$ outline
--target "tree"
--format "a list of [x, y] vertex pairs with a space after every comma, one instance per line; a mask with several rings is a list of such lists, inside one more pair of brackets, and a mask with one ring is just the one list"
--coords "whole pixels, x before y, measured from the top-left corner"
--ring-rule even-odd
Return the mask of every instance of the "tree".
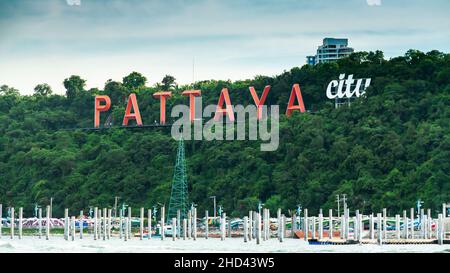
[[169, 90], [177, 86], [175, 81], [176, 80], [173, 76], [169, 75], [166, 75], [162, 80], [162, 85], [161, 87], [165, 90]]
[[[450, 102], [450, 54], [432, 51], [427, 53], [412, 51], [403, 56], [383, 61], [381, 53], [365, 53], [333, 63], [327, 63], [288, 70], [274, 77], [260, 77], [239, 81], [225, 81], [209, 80], [196, 83], [196, 88], [202, 89], [203, 105], [216, 104], [222, 88], [228, 87], [233, 104], [255, 104], [247, 87], [254, 85], [259, 95], [266, 84], [272, 86], [265, 105], [280, 105], [280, 111], [284, 111], [293, 83], [300, 83], [307, 110], [316, 108], [314, 113], [299, 113], [289, 118], [280, 113], [279, 149], [275, 152], [260, 152], [260, 141], [186, 141], [185, 150], [189, 196], [200, 210], [212, 209], [212, 200], [206, 197], [214, 194], [227, 215], [242, 217], [250, 210], [256, 210], [260, 201], [273, 211], [281, 207], [284, 214], [300, 205], [316, 216], [319, 209], [336, 209], [335, 194], [347, 194], [349, 208], [369, 213], [385, 207], [393, 214], [412, 207], [417, 199], [423, 200], [425, 209], [441, 210], [441, 203], [450, 201], [450, 142], [448, 106]], [[37, 98], [20, 95], [16, 89], [0, 85], [0, 204], [23, 206], [27, 215], [35, 204], [44, 205], [53, 196], [54, 217], [62, 217], [64, 208], [70, 206], [74, 210], [86, 210], [89, 206], [106, 207], [114, 203], [114, 196], [119, 192], [122, 200], [133, 208], [150, 207], [158, 203], [168, 205], [177, 147], [170, 130], [117, 129], [96, 131], [86, 130], [61, 130], [67, 128], [92, 128], [94, 95], [110, 95], [112, 102], [111, 110], [103, 115], [101, 122], [118, 120], [113, 127], [120, 127], [124, 112], [126, 95], [135, 90], [127, 88], [120, 82], [108, 81], [103, 90], [85, 91], [68, 79], [70, 89], [77, 91], [75, 100], [69, 103], [65, 96], [55, 95]], [[354, 78], [369, 77], [373, 80], [365, 96], [355, 99], [349, 107], [336, 108], [325, 95], [326, 85], [344, 72], [357, 74]], [[149, 125], [159, 118], [161, 104], [151, 98], [160, 87], [149, 87], [137, 94], [143, 122]], [[186, 97], [174, 96], [168, 101], [167, 112], [175, 105], [186, 104]]]
[[85, 83], [86, 81], [80, 77], [75, 75], [73, 75], [69, 78], [65, 79], [63, 83], [65, 88], [66, 88], [66, 95], [69, 100], [72, 100], [77, 97], [78, 94], [84, 91]]
[[374, 51], [376, 52], [369, 52], [369, 54], [367, 56], [367, 60], [371, 62], [372, 63], [377, 64], [381, 64], [384, 60], [384, 53], [382, 51], [378, 50]]
[[43, 96], [47, 96], [52, 94], [52, 90], [50, 86], [48, 84], [44, 83], [45, 84], [38, 84], [34, 89], [34, 94], [36, 95]]
[[130, 92], [124, 87], [122, 83], [114, 81], [113, 82], [111, 79], [106, 82], [104, 89], [104, 93], [109, 96], [113, 105], [119, 104], [123, 104], [126, 100], [126, 99]]
[[4, 85], [0, 86], [0, 95], [9, 96], [19, 96], [20, 94], [18, 90], [12, 87], [10, 87], [7, 85]]
[[138, 89], [144, 87], [147, 80], [143, 75], [137, 72], [133, 72], [127, 76], [123, 78], [123, 85], [127, 88], [131, 90]]

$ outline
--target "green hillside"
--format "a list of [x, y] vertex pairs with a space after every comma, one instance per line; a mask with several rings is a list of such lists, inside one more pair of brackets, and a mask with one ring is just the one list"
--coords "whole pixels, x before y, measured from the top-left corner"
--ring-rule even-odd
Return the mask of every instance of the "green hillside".
[[[267, 83], [272, 86], [266, 105], [280, 105], [280, 146], [276, 152], [261, 152], [258, 141], [186, 141], [186, 150], [190, 199], [199, 205], [199, 211], [206, 209], [213, 210], [210, 195], [216, 195], [218, 203], [222, 204], [227, 214], [239, 216], [256, 207], [259, 199], [272, 209], [282, 207], [286, 212], [300, 203], [314, 213], [320, 208], [335, 208], [335, 194], [347, 193], [349, 208], [367, 211], [377, 211], [386, 206], [391, 213], [412, 207], [417, 199], [423, 199], [425, 208], [440, 209], [442, 203], [450, 200], [450, 54], [434, 51], [426, 53], [410, 50], [403, 56], [385, 61], [382, 52], [358, 53], [334, 63], [292, 69], [274, 77], [259, 76], [254, 79], [239, 81], [207, 81], [195, 83], [195, 88], [202, 89], [203, 105], [216, 104], [222, 87], [229, 87], [232, 104], [253, 104], [248, 87], [253, 85], [259, 93]], [[54, 198], [54, 214], [62, 214], [64, 206], [76, 210], [113, 205], [115, 196], [135, 208], [153, 206], [159, 202], [168, 204], [177, 143], [170, 135], [170, 128], [134, 129], [119, 129], [125, 108], [124, 99], [132, 92], [137, 94], [141, 114], [145, 124], [150, 124], [159, 119], [159, 101], [152, 97], [153, 92], [171, 88], [174, 95], [168, 102], [168, 114], [173, 105], [189, 103], [180, 93], [189, 87], [175, 85], [169, 76], [158, 86], [146, 87], [144, 78], [139, 73], [132, 73], [121, 82], [108, 81], [102, 91], [98, 89], [85, 90], [84, 79], [72, 77], [65, 80], [66, 96], [48, 94], [48, 87], [41, 85], [33, 96], [22, 96], [12, 87], [2, 86], [0, 92], [0, 202], [4, 205], [24, 206], [25, 213], [31, 213], [35, 203], [47, 206], [50, 196]], [[355, 74], [355, 78], [373, 78], [366, 98], [360, 98], [349, 108], [334, 109], [334, 103], [326, 98], [325, 90], [330, 81], [338, 78], [340, 73]], [[98, 93], [111, 96], [115, 128], [99, 131], [77, 130], [72, 129], [92, 127], [94, 98]], [[293, 83], [299, 83], [308, 113], [295, 113], [290, 119], [283, 116]], [[108, 114], [102, 114], [103, 123]]]

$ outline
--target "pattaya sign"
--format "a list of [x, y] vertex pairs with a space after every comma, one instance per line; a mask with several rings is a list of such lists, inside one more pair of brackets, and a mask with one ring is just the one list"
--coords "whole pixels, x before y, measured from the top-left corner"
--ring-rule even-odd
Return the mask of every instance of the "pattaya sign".
[[[230, 121], [234, 121], [235, 119], [233, 108], [228, 89], [224, 87], [220, 93], [214, 117], [214, 120], [218, 121], [221, 117], [226, 116]], [[134, 120], [137, 126], [142, 126], [143, 124], [137, 101], [136, 94], [133, 93], [129, 95], [123, 119], [122, 126], [128, 126], [130, 120]], [[286, 111], [286, 116], [291, 116], [294, 111], [306, 112], [299, 84], [294, 84], [292, 88]], [[111, 100], [109, 96], [103, 95], [95, 96], [94, 123], [94, 127], [99, 129], [100, 123], [100, 113], [110, 110], [111, 104]], [[262, 118], [262, 111], [271, 86], [267, 85], [259, 97], [254, 87], [248, 87], [257, 110], [256, 113], [258, 121]], [[154, 97], [160, 101], [160, 124], [166, 124], [166, 101], [172, 96], [172, 92], [165, 91], [163, 92], [158, 92], [153, 94]], [[195, 119], [195, 97], [201, 96], [201, 90], [187, 90], [182, 93], [183, 96], [189, 97], [189, 118], [192, 123]]]
[[[339, 99], [346, 98], [359, 97], [365, 94], [365, 90], [370, 86], [371, 82], [371, 78], [361, 79], [353, 79], [353, 74], [349, 75], [347, 79], [345, 79], [345, 74], [340, 74], [339, 80], [334, 80], [329, 83], [326, 92], [326, 94], [329, 99], [334, 99], [338, 98]], [[345, 85], [345, 90], [344, 88]]]
[[[341, 99], [346, 98], [359, 97], [365, 94], [365, 90], [371, 85], [371, 78], [361, 79], [354, 79], [352, 74], [348, 75], [347, 79], [345, 79], [345, 74], [340, 74], [339, 79], [330, 81], [327, 88], [326, 94], [329, 99]], [[219, 97], [214, 117], [217, 122], [223, 116], [227, 116], [230, 121], [234, 121], [235, 119], [232, 103], [229, 94], [228, 88], [223, 88]], [[143, 124], [137, 101], [136, 94], [133, 93], [129, 95], [127, 104], [123, 119], [122, 126], [128, 126], [130, 120], [134, 120], [137, 126], [142, 126]], [[292, 88], [285, 114], [289, 117], [294, 111], [298, 111], [302, 113], [306, 112], [299, 84], [294, 84]], [[94, 121], [94, 127], [99, 129], [100, 123], [100, 113], [110, 110], [111, 104], [111, 99], [105, 95], [100, 95], [95, 97]], [[262, 117], [262, 110], [271, 88], [268, 84], [259, 97], [254, 87], [248, 87], [257, 110], [256, 114], [259, 121]], [[155, 92], [153, 96], [160, 101], [160, 124], [166, 124], [166, 103], [173, 93], [169, 91]], [[184, 96], [189, 97], [189, 118], [192, 123], [195, 119], [195, 98], [201, 96], [201, 90], [187, 90], [181, 93]]]

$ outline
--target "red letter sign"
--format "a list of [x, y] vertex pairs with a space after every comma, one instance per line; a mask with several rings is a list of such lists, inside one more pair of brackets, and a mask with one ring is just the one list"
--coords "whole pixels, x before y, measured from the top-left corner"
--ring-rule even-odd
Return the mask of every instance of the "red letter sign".
[[261, 96], [261, 99], [259, 99], [254, 87], [249, 87], [250, 91], [256, 106], [257, 106], [257, 118], [259, 121], [262, 117], [262, 107], [264, 104], [271, 87], [272, 86], [268, 85], [264, 88], [264, 90]]
[[154, 93], [153, 96], [160, 99], [160, 124], [165, 124], [166, 104], [166, 97], [171, 97], [172, 92], [156, 92], [158, 93]]
[[[105, 95], [106, 96], [96, 96], [95, 99], [94, 121], [94, 127], [97, 128], [99, 127], [100, 123], [100, 112], [108, 111], [109, 110], [111, 105], [111, 101], [109, 97]], [[101, 102], [105, 102], [105, 104], [104, 105], [100, 105]]]
[[193, 122], [195, 118], [195, 97], [201, 95], [201, 91], [199, 90], [187, 90], [182, 93], [183, 96], [189, 96], [190, 102], [190, 121]]
[[[221, 92], [214, 119], [217, 121], [218, 121], [221, 115], [227, 114], [230, 120], [230, 121], [234, 121], [234, 113], [232, 108], [230, 99], [229, 95], [228, 90], [227, 88], [223, 88]], [[222, 106], [225, 101], [226, 105], [226, 109], [223, 109]]]
[[[294, 84], [292, 89], [288, 105], [286, 113], [286, 116], [291, 116], [293, 111], [295, 110], [299, 110], [303, 113], [306, 112], [299, 84]], [[299, 105], [294, 105], [295, 99], [297, 99], [299, 103]]]
[[[130, 119], [135, 119], [138, 126], [142, 126], [142, 122], [141, 117], [139, 110], [138, 104], [137, 103], [136, 96], [133, 92], [129, 97], [122, 125], [125, 126], [127, 126]], [[133, 107], [134, 111], [134, 113], [131, 113], [131, 107]]]

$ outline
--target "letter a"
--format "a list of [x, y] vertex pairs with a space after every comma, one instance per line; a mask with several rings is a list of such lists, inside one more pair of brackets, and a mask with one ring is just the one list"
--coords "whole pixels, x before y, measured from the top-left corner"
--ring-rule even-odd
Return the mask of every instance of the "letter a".
[[[234, 121], [234, 114], [231, 103], [229, 95], [228, 90], [227, 88], [223, 88], [221, 92], [214, 119], [217, 121], [218, 121], [221, 115], [227, 114], [230, 120], [230, 121]], [[226, 107], [226, 109], [223, 109], [222, 106], [225, 101]]]
[[[292, 89], [288, 105], [286, 113], [286, 116], [290, 117], [291, 116], [293, 111], [298, 110], [302, 113], [306, 112], [302, 96], [299, 84], [294, 84]], [[298, 105], [294, 105], [295, 100], [296, 98], [299, 103]]]
[[[105, 95], [103, 96], [96, 96], [95, 99], [94, 121], [94, 126], [95, 128], [99, 128], [100, 122], [100, 112], [108, 111], [110, 109], [111, 103], [110, 97]], [[100, 101], [101, 103], [102, 101], [106, 103], [104, 105], [100, 105]]]
[[[136, 96], [133, 92], [129, 97], [122, 125], [124, 126], [128, 126], [128, 123], [130, 119], [132, 119], [136, 120], [137, 127], [138, 126], [143, 126], [139, 109], [137, 102]], [[133, 106], [134, 112], [135, 113], [131, 113], [131, 109]]]

